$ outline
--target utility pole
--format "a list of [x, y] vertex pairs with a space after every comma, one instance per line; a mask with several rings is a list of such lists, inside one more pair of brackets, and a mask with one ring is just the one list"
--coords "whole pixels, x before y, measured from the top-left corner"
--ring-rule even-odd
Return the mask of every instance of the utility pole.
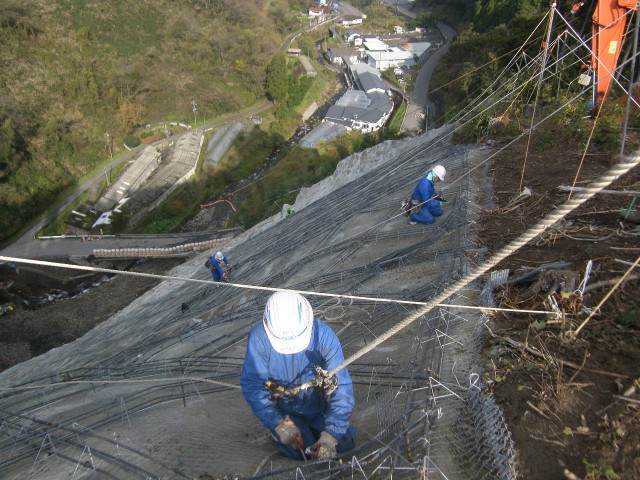
[[195, 101], [196, 100], [192, 100], [192, 108], [194, 115], [194, 127], [198, 126], [197, 125], [197, 118], [196, 114], [197, 110], [197, 105]]
[[[112, 147], [111, 144], [111, 137], [109, 133], [105, 131], [105, 140], [110, 156], [111, 161], [113, 161]], [[106, 170], [105, 166], [104, 170], [106, 181], [108, 187], [110, 184], [109, 177]]]
[[111, 137], [109, 133], [107, 132], [105, 132], [105, 142], [109, 152], [111, 160], [113, 161], [112, 147], [111, 144]]

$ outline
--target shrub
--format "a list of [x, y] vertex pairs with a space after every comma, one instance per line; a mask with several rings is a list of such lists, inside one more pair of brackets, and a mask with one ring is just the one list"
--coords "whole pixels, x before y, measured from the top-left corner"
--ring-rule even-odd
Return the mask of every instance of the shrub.
[[130, 148], [134, 148], [140, 145], [140, 141], [137, 136], [133, 135], [129, 135], [124, 139], [124, 143], [126, 147]]

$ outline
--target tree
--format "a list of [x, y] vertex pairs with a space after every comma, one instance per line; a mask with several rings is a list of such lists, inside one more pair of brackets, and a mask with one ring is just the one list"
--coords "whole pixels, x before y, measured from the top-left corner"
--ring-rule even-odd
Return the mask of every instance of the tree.
[[428, 28], [433, 27], [437, 24], [431, 13], [427, 12], [420, 12], [415, 18], [412, 22], [411, 21], [412, 26], [423, 27]]
[[122, 97], [119, 103], [118, 116], [123, 132], [128, 133], [132, 132], [135, 127], [139, 126], [142, 122], [144, 111], [143, 106], [134, 99], [127, 97]]
[[266, 69], [265, 89], [267, 97], [277, 103], [280, 103], [286, 99], [288, 90], [288, 74], [285, 57], [283, 55], [279, 55], [272, 58]]

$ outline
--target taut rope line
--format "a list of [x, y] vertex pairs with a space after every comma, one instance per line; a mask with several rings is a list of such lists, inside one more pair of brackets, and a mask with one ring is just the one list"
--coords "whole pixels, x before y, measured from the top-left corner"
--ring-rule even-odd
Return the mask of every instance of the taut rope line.
[[409, 316], [382, 335], [373, 340], [365, 347], [352, 355], [329, 373], [334, 374], [355, 361], [409, 325], [422, 316], [428, 313], [435, 307], [443, 303], [446, 299], [472, 282], [510, 255], [521, 248], [549, 227], [569, 214], [609, 185], [618, 178], [640, 164], [640, 152], [638, 152], [611, 168], [597, 180], [591, 183], [581, 195], [576, 195], [544, 217], [535, 225], [520, 236], [507, 244], [481, 265], [467, 274], [454, 284], [438, 295], [425, 306]]

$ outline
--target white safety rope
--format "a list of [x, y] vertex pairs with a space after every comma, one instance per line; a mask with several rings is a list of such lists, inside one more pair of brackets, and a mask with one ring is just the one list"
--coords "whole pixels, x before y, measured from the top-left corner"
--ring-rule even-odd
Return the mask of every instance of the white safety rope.
[[365, 347], [352, 355], [329, 373], [334, 374], [349, 365], [429, 312], [435, 307], [440, 305], [448, 298], [485, 273], [510, 255], [521, 248], [545, 230], [569, 214], [621, 176], [640, 164], [640, 152], [637, 153], [611, 168], [597, 180], [591, 183], [581, 195], [577, 195], [568, 200], [546, 216], [519, 237], [510, 242], [485, 262], [467, 274], [451, 286], [446, 289], [423, 307], [400, 322], [383, 334], [372, 341]]
[[[590, 184], [582, 193], [571, 198], [542, 219], [534, 226], [499, 250], [496, 254], [431, 300], [425, 303], [391, 299], [386, 299], [303, 291], [297, 291], [303, 294], [330, 297], [337, 297], [382, 302], [420, 305], [424, 306], [369, 343], [367, 346], [356, 352], [329, 373], [334, 374], [346, 367], [390, 338], [436, 307], [461, 308], [465, 307], [442, 303], [448, 298], [475, 280], [551, 226], [565, 217], [623, 175], [640, 164], [640, 153], [637, 152], [622, 162], [612, 167], [596, 181]], [[115, 270], [57, 263], [0, 256], [0, 260], [19, 263], [23, 263], [119, 274], [126, 273]], [[127, 271], [126, 274], [143, 277], [211, 284], [212, 281]], [[287, 289], [281, 289], [251, 285], [214, 283], [216, 286], [271, 291], [282, 291]], [[231, 388], [240, 388], [233, 385], [202, 378], [189, 378], [193, 381], [204, 381]], [[480, 310], [491, 310], [480, 306]], [[87, 382], [85, 383], [99, 383], [103, 381]], [[159, 379], [164, 382], [171, 379]], [[0, 391], [8, 389], [0, 387]], [[15, 387], [16, 390], [24, 387]]]
[[[76, 265], [32, 259], [25, 259], [17, 257], [0, 256], [0, 261], [51, 267], [55, 267], [119, 275], [125, 275], [148, 278], [205, 284], [218, 288], [233, 288], [271, 292], [284, 291], [296, 292], [302, 295], [364, 301], [376, 303], [391, 303], [418, 306], [432, 305], [430, 302], [425, 302], [379, 297], [372, 297], [311, 291], [269, 287], [248, 284], [216, 282], [212, 280], [204, 280], [192, 278], [138, 272], [124, 271], [95, 267]], [[548, 315], [554, 313], [540, 310], [518, 310], [494, 307], [482, 307], [466, 305], [441, 304], [436, 306], [485, 311], [504, 311]]]
[[[640, 154], [636, 152], [633, 156], [611, 168], [581, 194], [570, 199], [542, 219], [518, 238], [510, 242], [489, 259], [431, 300], [425, 303], [391, 299], [385, 299], [356, 296], [303, 291], [297, 291], [302, 294], [404, 304], [419, 305], [424, 306], [372, 341], [364, 348], [356, 352], [329, 373], [335, 374], [378, 346], [438, 306], [452, 308], [469, 308], [465, 306], [457, 306], [443, 303], [448, 298], [478, 278], [501, 261], [521, 248], [545, 230], [572, 212], [588, 200], [607, 187], [618, 178], [640, 164]], [[210, 284], [220, 287], [240, 288], [269, 291], [281, 291], [286, 290], [267, 287], [239, 284], [229, 284], [217, 283], [207, 280], [134, 272], [123, 272], [115, 270], [11, 257], [0, 256], [2, 261], [66, 268], [88, 271], [130, 275], [142, 277]], [[196, 381], [210, 383], [237, 390], [239, 386], [203, 378], [187, 377], [155, 379], [153, 380], [119, 380], [73, 381], [44, 385], [20, 387], [0, 387], [0, 391], [34, 389], [69, 384], [122, 383], [122, 382], [139, 383], [146, 381], [160, 382], [179, 381]], [[484, 307], [475, 307], [484, 310], [494, 310]]]

